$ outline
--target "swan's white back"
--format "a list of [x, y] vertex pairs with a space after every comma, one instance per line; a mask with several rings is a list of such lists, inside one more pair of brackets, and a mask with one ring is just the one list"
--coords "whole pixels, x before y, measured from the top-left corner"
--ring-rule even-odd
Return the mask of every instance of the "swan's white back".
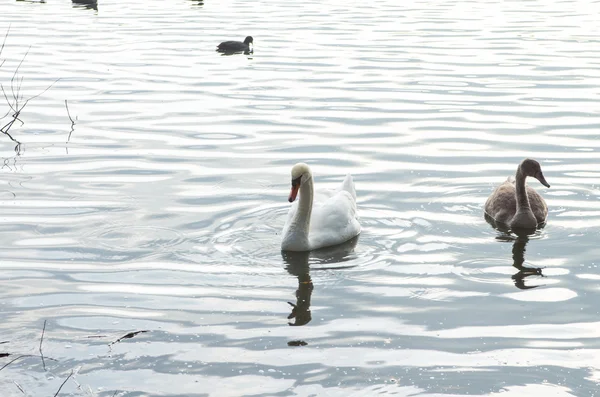
[[[357, 215], [356, 198], [356, 193], [352, 176], [348, 174], [342, 183], [335, 189], [315, 189], [309, 230], [307, 251], [343, 243], [358, 235], [361, 230]], [[288, 236], [288, 230], [298, 208], [299, 199], [292, 204], [289, 211], [287, 220], [283, 230], [283, 241], [293, 239], [293, 236]], [[281, 247], [286, 250], [285, 243]]]

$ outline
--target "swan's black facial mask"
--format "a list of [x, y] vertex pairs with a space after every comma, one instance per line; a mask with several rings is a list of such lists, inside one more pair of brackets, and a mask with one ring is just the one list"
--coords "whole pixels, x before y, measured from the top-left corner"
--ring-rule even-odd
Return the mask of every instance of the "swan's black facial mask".
[[295, 200], [301, 184], [301, 182], [302, 174], [301, 176], [292, 180], [292, 185], [290, 194], [288, 200], [289, 202], [293, 202]]

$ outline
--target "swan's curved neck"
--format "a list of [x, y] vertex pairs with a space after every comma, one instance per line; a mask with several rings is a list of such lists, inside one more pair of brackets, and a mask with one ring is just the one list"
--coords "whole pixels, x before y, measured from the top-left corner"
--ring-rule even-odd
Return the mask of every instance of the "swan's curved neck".
[[521, 167], [519, 167], [516, 174], [516, 179], [515, 183], [516, 191], [516, 200], [517, 212], [527, 211], [531, 211], [530, 205], [526, 189], [526, 175], [522, 172]]
[[307, 179], [303, 184], [302, 182], [299, 192], [300, 196], [299, 199], [298, 208], [292, 222], [294, 228], [297, 234], [304, 235], [308, 241], [308, 237], [313, 201], [313, 182], [312, 177]]

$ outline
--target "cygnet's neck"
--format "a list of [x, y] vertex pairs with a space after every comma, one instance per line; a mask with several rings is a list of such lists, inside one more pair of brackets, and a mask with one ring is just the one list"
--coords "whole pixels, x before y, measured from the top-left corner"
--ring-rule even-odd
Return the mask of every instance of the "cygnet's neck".
[[531, 209], [527, 193], [526, 186], [526, 176], [522, 171], [521, 167], [519, 167], [516, 174], [516, 179], [515, 183], [516, 191], [516, 205], [517, 213], [522, 212], [527, 212], [531, 211]]
[[509, 224], [510, 224], [511, 228], [535, 228], [537, 225], [537, 220], [532, 210], [531, 209], [529, 200], [526, 189], [526, 174], [524, 174], [520, 166], [516, 174], [515, 189], [516, 187], [516, 212]]

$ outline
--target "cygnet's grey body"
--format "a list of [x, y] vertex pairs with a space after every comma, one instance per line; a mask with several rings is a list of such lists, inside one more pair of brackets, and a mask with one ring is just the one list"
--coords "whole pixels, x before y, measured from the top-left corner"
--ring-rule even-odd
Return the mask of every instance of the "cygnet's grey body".
[[532, 188], [526, 185], [526, 177], [529, 176], [536, 178], [545, 186], [549, 188], [550, 186], [546, 181], [542, 172], [540, 164], [536, 161], [532, 159], [525, 159], [520, 164], [518, 168], [514, 179], [510, 178], [495, 189], [485, 203], [485, 213], [491, 217], [497, 222], [507, 225], [511, 228], [535, 228], [546, 221], [548, 210], [545, 200]]

